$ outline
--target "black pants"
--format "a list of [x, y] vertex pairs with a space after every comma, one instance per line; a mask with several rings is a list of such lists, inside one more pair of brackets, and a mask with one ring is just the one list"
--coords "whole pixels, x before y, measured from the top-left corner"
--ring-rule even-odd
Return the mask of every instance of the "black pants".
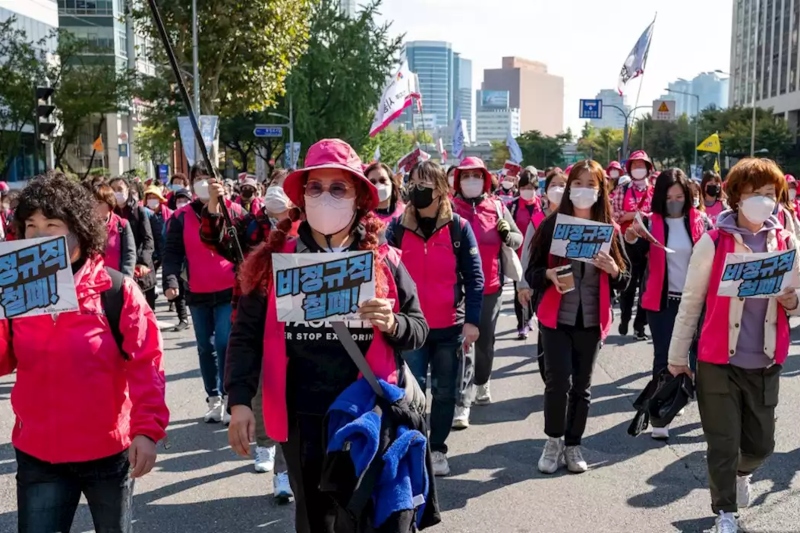
[[134, 482], [129, 476], [128, 450], [112, 456], [88, 462], [56, 464], [47, 463], [16, 449], [17, 470], [18, 533], [69, 533], [82, 494], [86, 497], [96, 533], [128, 533], [132, 532], [131, 515]]
[[496, 327], [502, 305], [502, 289], [493, 294], [485, 295], [484, 294], [479, 327], [479, 337], [475, 344], [476, 363], [475, 374], [475, 384], [480, 386], [489, 382], [491, 376], [493, 364]]
[[533, 317], [533, 311], [532, 302], [524, 309], [517, 296], [517, 290], [518, 286], [517, 282], [514, 282], [515, 293], [514, 296], [514, 308], [517, 321], [517, 327], [518, 331], [522, 331], [526, 327]]
[[143, 291], [147, 302], [150, 308], [155, 311], [156, 302], [157, 298], [156, 288], [153, 287], [145, 291]]
[[696, 384], [697, 398], [704, 435], [707, 443], [707, 463], [713, 512], [737, 512], [736, 475], [750, 475], [774, 452], [775, 410], [778, 403], [781, 365], [775, 365], [765, 369], [749, 370], [729, 365], [717, 365], [698, 361]]
[[681, 300], [680, 298], [668, 297], [661, 311], [657, 312], [647, 311], [647, 316], [654, 347], [653, 377], [655, 377], [668, 367], [668, 353], [674, 326]]
[[179, 279], [178, 283], [179, 287], [178, 297], [174, 300], [176, 312], [178, 317], [180, 321], [188, 322], [188, 313], [186, 301], [186, 284], [183, 280]]
[[646, 268], [646, 262], [641, 258], [635, 258], [637, 252], [626, 244], [626, 249], [631, 257], [631, 279], [625, 291], [621, 293], [619, 299], [621, 311], [621, 325], [627, 327], [632, 317], [634, 304], [636, 303], [636, 294], [638, 289], [640, 295], [633, 326], [634, 332], [643, 332], [647, 322], [646, 314], [641, 306], [641, 288], [642, 282]]
[[544, 347], [545, 377], [544, 411], [545, 415], [545, 432], [548, 437], [555, 438], [564, 437], [566, 446], [579, 446], [585, 429], [591, 400], [591, 379], [601, 340], [599, 327], [579, 328], [559, 324], [556, 330], [540, 325]]
[[544, 383], [545, 380], [545, 362], [543, 345], [542, 334], [542, 327], [543, 326], [539, 325], [537, 339], [537, 362], [541, 378]]

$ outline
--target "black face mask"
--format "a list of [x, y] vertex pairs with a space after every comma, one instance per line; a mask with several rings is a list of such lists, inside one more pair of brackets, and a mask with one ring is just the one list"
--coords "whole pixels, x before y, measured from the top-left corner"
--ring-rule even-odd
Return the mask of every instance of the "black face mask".
[[248, 199], [254, 196], [254, 191], [250, 190], [243, 190], [241, 193], [242, 197], [244, 198], [248, 198]]
[[430, 206], [433, 202], [433, 195], [434, 189], [426, 187], [421, 189], [413, 186], [409, 193], [409, 199], [411, 204], [418, 209], [424, 209]]
[[710, 185], [706, 187], [706, 194], [711, 197], [715, 197], [719, 196], [720, 192], [720, 186], [716, 185]]

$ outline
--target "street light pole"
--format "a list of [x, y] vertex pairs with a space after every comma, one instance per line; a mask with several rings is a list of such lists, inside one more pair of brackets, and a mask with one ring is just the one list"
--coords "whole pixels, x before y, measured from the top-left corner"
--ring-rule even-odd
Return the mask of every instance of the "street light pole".
[[629, 121], [634, 112], [639, 109], [652, 108], [652, 105], [638, 106], [626, 113], [625, 110], [615, 105], [607, 104], [603, 103], [603, 107], [609, 107], [618, 110], [624, 118], [623, 143], [621, 159], [626, 159], [628, 155]]
[[696, 94], [667, 88], [666, 91], [672, 93], [681, 94], [694, 97], [696, 100], [696, 114], [694, 118], [695, 124], [695, 139], [694, 162], [694, 168], [697, 169], [698, 155], [698, 145], [699, 141], [698, 134], [699, 119], [700, 107], [700, 96]]

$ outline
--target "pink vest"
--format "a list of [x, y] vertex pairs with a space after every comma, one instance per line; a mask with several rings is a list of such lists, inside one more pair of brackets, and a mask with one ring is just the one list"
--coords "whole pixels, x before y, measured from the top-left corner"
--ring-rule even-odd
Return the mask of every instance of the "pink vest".
[[[435, 329], [451, 327], [456, 323], [455, 295], [458, 287], [457, 268], [457, 259], [454, 252], [450, 229], [450, 223], [434, 233], [427, 242], [413, 231], [404, 231], [401, 245], [403, 262], [416, 284], [421, 308], [430, 328]], [[435, 264], [435, 269], [430, 267]]]
[[724, 203], [718, 200], [710, 207], [705, 207], [705, 212], [713, 224], [716, 224], [716, 220], [719, 215], [724, 211]]
[[[532, 224], [537, 215], [541, 212], [536, 203], [536, 198], [529, 204], [520, 198], [515, 201], [516, 205], [515, 222], [522, 235], [524, 236], [527, 230], [529, 224]], [[518, 256], [521, 258], [523, 249], [522, 245], [517, 251]], [[534, 206], [531, 214], [527, 208], [530, 204]]]
[[[262, 376], [262, 408], [266, 433], [274, 440], [284, 443], [288, 438], [288, 414], [286, 398], [286, 378], [288, 363], [285, 334], [285, 324], [277, 320], [277, 303], [273, 288], [270, 283], [267, 298], [267, 309], [263, 345]], [[374, 338], [365, 356], [370, 367], [378, 378], [392, 384], [397, 384], [398, 380], [394, 348], [389, 345], [384, 336], [378, 329], [374, 327]], [[399, 264], [400, 257], [396, 250], [384, 244], [378, 248], [379, 265], [383, 268], [388, 285], [386, 298], [394, 299], [394, 313], [398, 312], [400, 307], [396, 284], [390, 270], [384, 262], [385, 256], [394, 264]], [[282, 253], [295, 253], [297, 240], [289, 240], [285, 246]]]
[[395, 218], [403, 214], [405, 210], [406, 206], [402, 202], [398, 202], [394, 211], [387, 215], [376, 212], [378, 211], [373, 211], [376, 217], [382, 221], [388, 226], [389, 222]]
[[124, 229], [127, 225], [127, 220], [111, 212], [106, 224], [107, 228], [107, 242], [104, 257], [104, 262], [106, 266], [115, 270], [119, 270], [121, 265], [122, 241], [122, 236], [119, 229]]
[[183, 212], [183, 235], [189, 279], [189, 289], [192, 293], [201, 294], [213, 293], [232, 289], [235, 281], [234, 265], [202, 243], [200, 239], [200, 222], [190, 203], [179, 210]]
[[[647, 310], [657, 312], [661, 310], [662, 299], [667, 260], [665, 251], [657, 246], [651, 244], [649, 251], [645, 289], [642, 298], [642, 307]], [[698, 210], [691, 208], [688, 214], [692, 241], [695, 245], [705, 231], [705, 226]], [[652, 214], [650, 218], [650, 231], [658, 242], [666, 245], [665, 226], [665, 221], [660, 215]]]
[[[716, 243], [715, 254], [707, 292], [705, 318], [702, 326], [698, 348], [698, 360], [714, 364], [729, 364], [730, 357], [736, 348], [728, 345], [730, 297], [717, 296], [718, 289], [723, 272], [725, 260], [728, 253], [735, 253], [735, 238], [729, 233], [719, 230], [713, 230], [708, 234]], [[789, 321], [785, 311], [778, 303], [776, 334], [776, 351], [774, 355], [775, 364], [783, 364], [788, 354], [790, 342], [790, 334]], [[787, 250], [788, 232], [780, 230], [777, 235], [777, 251]]]
[[499, 199], [492, 197], [487, 197], [475, 206], [459, 198], [453, 200], [456, 213], [469, 222], [477, 241], [482, 264], [482, 269], [484, 276], [484, 295], [493, 294], [501, 290], [500, 269], [500, 253], [502, 241], [497, 228], [498, 221], [497, 206]]

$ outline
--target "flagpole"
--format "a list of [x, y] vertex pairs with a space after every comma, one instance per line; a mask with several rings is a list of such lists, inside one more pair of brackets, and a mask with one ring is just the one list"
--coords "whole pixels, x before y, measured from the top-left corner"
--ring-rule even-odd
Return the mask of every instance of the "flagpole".
[[[646, 71], [646, 64], [649, 54], [649, 48], [652, 43], [654, 31], [655, 31], [655, 24], [657, 17], [657, 12], [655, 12], [654, 18], [651, 24], [652, 26], [652, 30], [649, 43], [645, 54], [644, 61], [642, 65], [642, 73], [640, 77], [640, 84], [637, 92], [637, 96], [635, 104], [634, 109], [638, 108], [641, 92]], [[633, 128], [631, 127], [628, 132], [628, 143], [630, 146], [630, 137], [632, 134]], [[623, 155], [627, 158], [627, 153]]]

